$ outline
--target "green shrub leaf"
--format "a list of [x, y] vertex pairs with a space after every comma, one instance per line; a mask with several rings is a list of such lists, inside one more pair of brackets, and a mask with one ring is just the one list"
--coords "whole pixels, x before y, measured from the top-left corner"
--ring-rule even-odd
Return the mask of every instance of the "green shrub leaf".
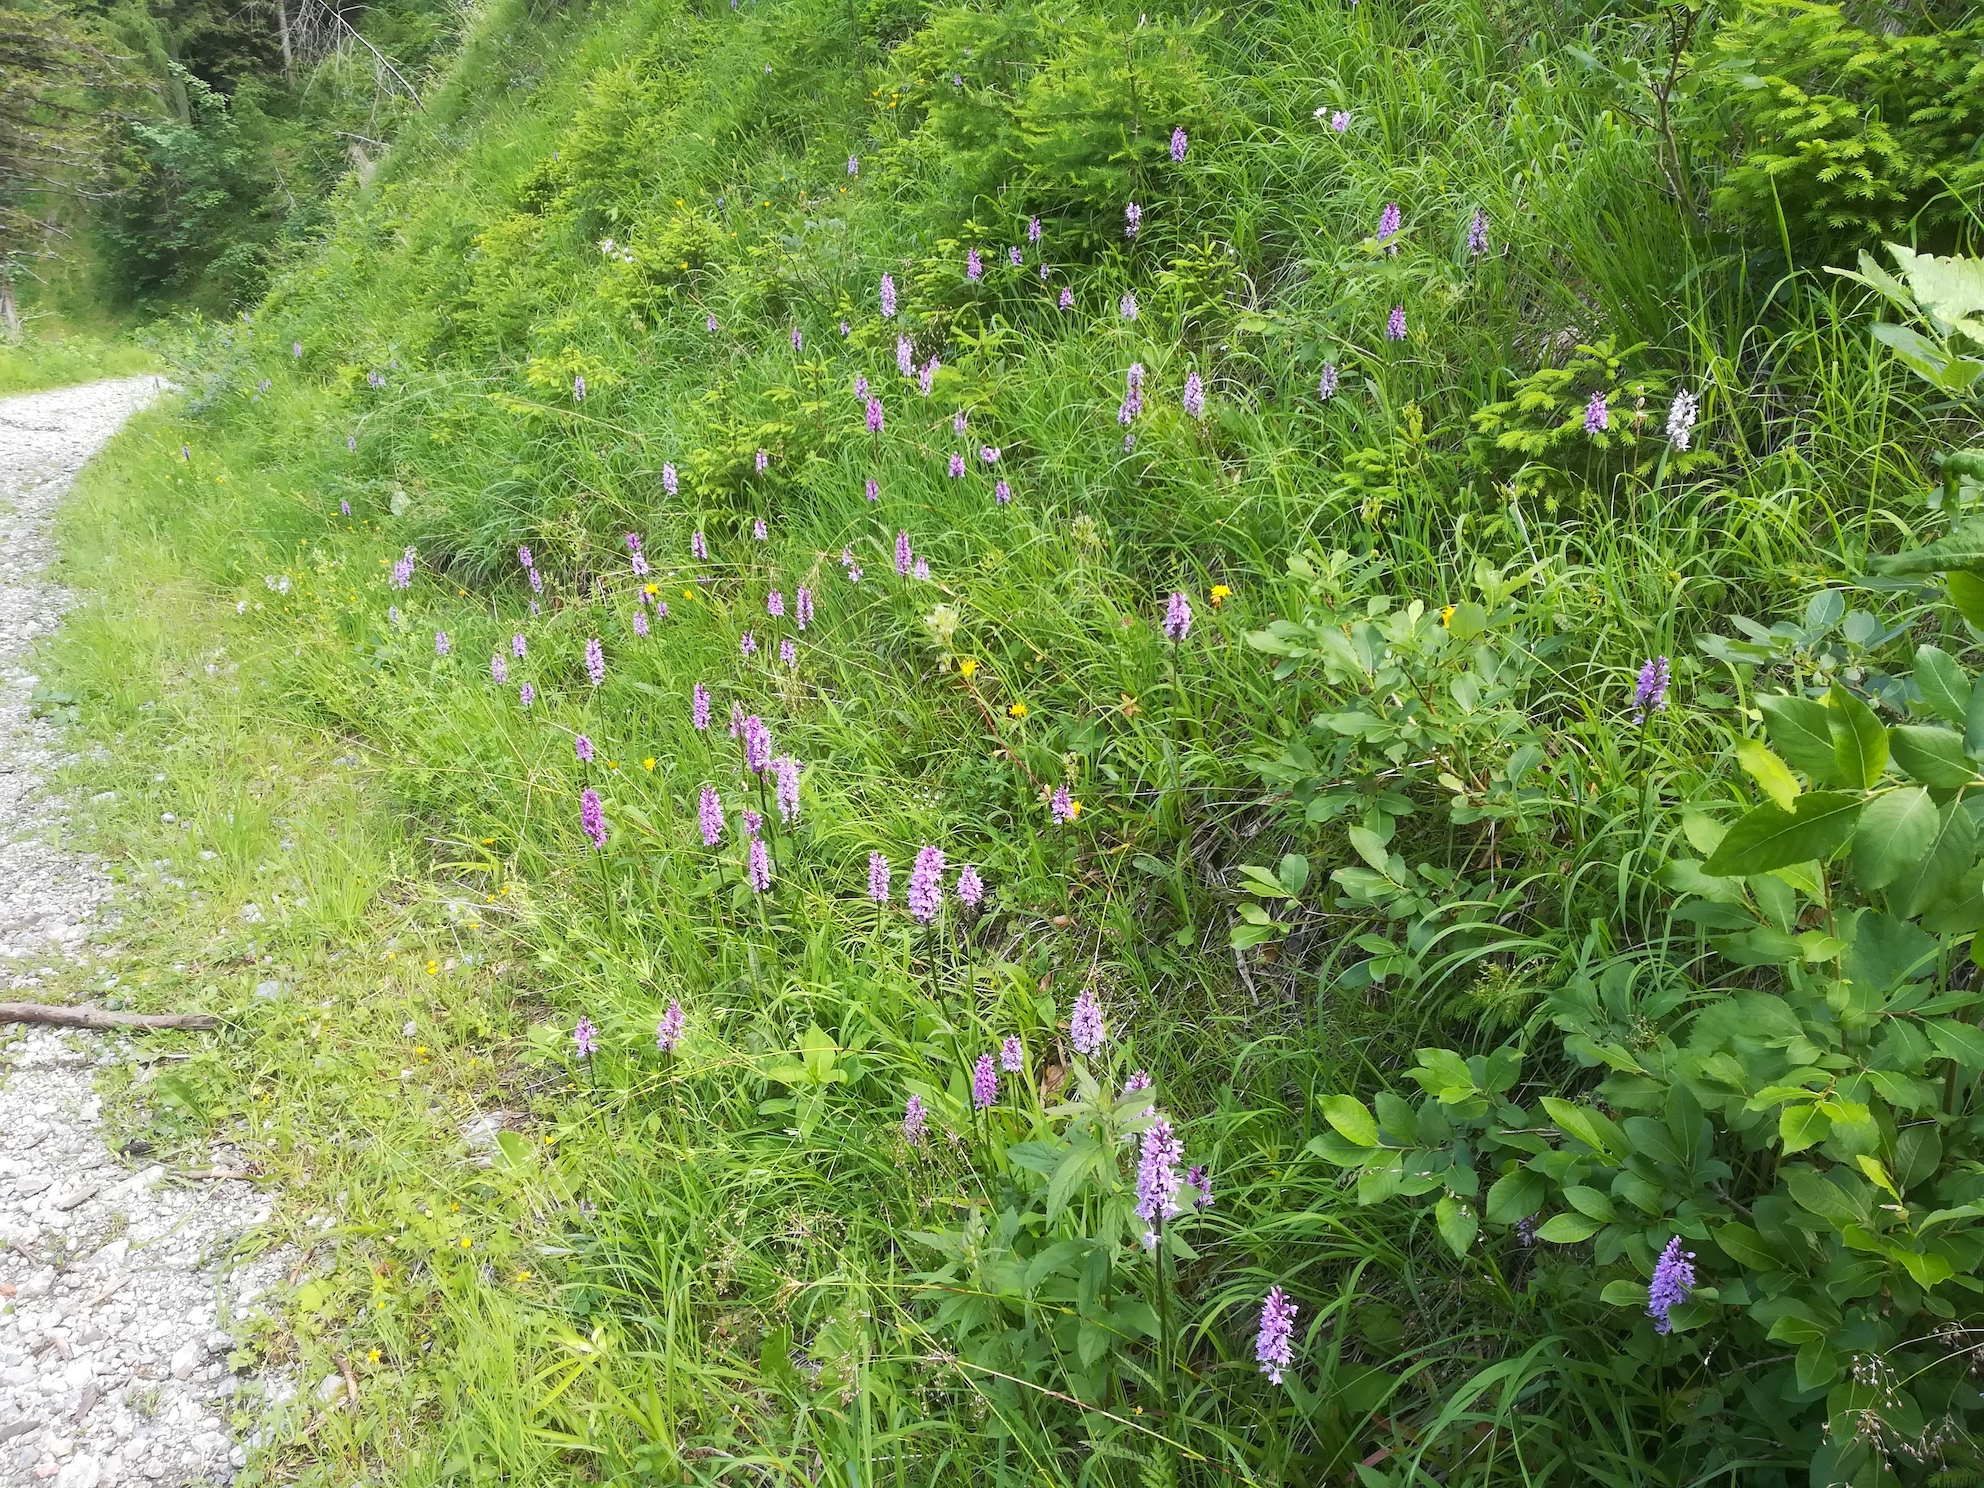
[[1896, 881], [1908, 866], [1924, 857], [1938, 838], [1939, 811], [1926, 790], [1918, 786], [1892, 791], [1875, 799], [1863, 810], [1853, 834], [1850, 864], [1856, 883], [1865, 891], [1879, 890]]
[[1322, 1114], [1334, 1129], [1349, 1142], [1365, 1148], [1375, 1148], [1381, 1143], [1376, 1121], [1369, 1109], [1355, 1097], [1345, 1094], [1339, 1094], [1325, 1098], [1321, 1104]]
[[1759, 874], [1799, 863], [1828, 858], [1851, 837], [1864, 803], [1860, 796], [1843, 792], [1813, 792], [1798, 798], [1795, 813], [1770, 804], [1757, 807], [1734, 823], [1703, 869], [1708, 875], [1722, 877]]
[[1435, 1207], [1436, 1225], [1442, 1237], [1455, 1255], [1462, 1255], [1471, 1247], [1479, 1230], [1479, 1220], [1472, 1207], [1447, 1194], [1441, 1197]]
[[1977, 778], [1977, 769], [1966, 754], [1962, 736], [1950, 729], [1921, 725], [1900, 725], [1889, 730], [1890, 749], [1896, 764], [1912, 778], [1932, 787], [1953, 788], [1965, 785]]
[[1789, 694], [1758, 697], [1757, 703], [1764, 716], [1767, 735], [1776, 752], [1792, 766], [1818, 782], [1830, 784], [1848, 783], [1838, 772], [1828, 709], [1817, 701]]
[[1913, 675], [1925, 705], [1950, 724], [1961, 728], [1966, 722], [1972, 684], [1958, 662], [1937, 647], [1924, 645], [1916, 651]]
[[1561, 1244], [1576, 1243], [1587, 1239], [1604, 1226], [1602, 1221], [1579, 1214], [1567, 1212], [1554, 1216], [1536, 1229], [1536, 1239]]
[[1781, 809], [1792, 810], [1800, 787], [1789, 768], [1781, 759], [1759, 740], [1744, 737], [1735, 743], [1735, 753], [1740, 766]]
[[1786, 1154], [1802, 1151], [1825, 1140], [1831, 1129], [1831, 1120], [1815, 1103], [1788, 1104], [1779, 1115], [1779, 1136]]
[[1907, 864], [1889, 886], [1889, 900], [1896, 913], [1910, 918], [1955, 895], [1965, 872], [1976, 858], [1977, 828], [1973, 817], [1960, 801], [1950, 801], [1939, 810], [1936, 834], [1927, 850]]
[[1757, 1231], [1749, 1226], [1738, 1222], [1731, 1222], [1716, 1228], [1713, 1238], [1722, 1251], [1739, 1265], [1752, 1270], [1764, 1271], [1780, 1268], [1782, 1261]]
[[1885, 769], [1889, 752], [1887, 732], [1869, 707], [1854, 694], [1835, 682], [1828, 695], [1832, 743], [1839, 777], [1846, 784], [1869, 788], [1878, 783]]
[[1950, 1018], [1939, 1018], [1930, 1021], [1926, 1028], [1938, 1055], [1950, 1060], [1966, 1071], [1984, 1071], [1984, 1032], [1975, 1025]]
[[1497, 1179], [1489, 1188], [1486, 1200], [1486, 1215], [1491, 1223], [1510, 1225], [1537, 1212], [1546, 1196], [1547, 1184], [1542, 1175], [1527, 1168], [1519, 1168]]
[[1984, 516], [1972, 516], [1956, 523], [1945, 537], [1917, 549], [1902, 553], [1873, 559], [1869, 565], [1875, 572], [1890, 575], [1923, 574], [1984, 567]]
[[1984, 576], [1967, 569], [1954, 569], [1944, 575], [1946, 596], [1962, 617], [1974, 627], [1984, 628]]

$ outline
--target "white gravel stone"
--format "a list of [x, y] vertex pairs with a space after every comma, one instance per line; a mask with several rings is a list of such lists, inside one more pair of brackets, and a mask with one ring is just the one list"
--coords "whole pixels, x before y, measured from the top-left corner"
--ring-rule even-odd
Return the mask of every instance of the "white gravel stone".
[[[266, 1201], [244, 1180], [175, 1181], [160, 1164], [134, 1173], [105, 1146], [94, 1073], [126, 1052], [114, 1039], [32, 1027], [10, 1041], [0, 1027], [0, 1488], [97, 1488], [123, 1481], [225, 1484], [242, 1464], [230, 1431], [254, 1429], [252, 1402], [294, 1387], [271, 1376], [243, 1387], [223, 1366], [248, 1299], [279, 1285], [293, 1256], [273, 1250], [246, 1264], [234, 1262], [242, 1237], [269, 1217]], [[61, 762], [62, 736], [32, 712], [34, 646], [51, 634], [69, 598], [42, 575], [53, 557], [52, 516], [73, 475], [130, 414], [158, 395], [159, 380], [140, 377], [0, 401], [0, 991], [33, 989], [61, 962], [104, 964], [113, 952], [91, 939], [107, 926], [110, 882], [95, 862], [64, 847], [66, 802], [48, 792], [49, 776]], [[242, 1168], [242, 1155], [221, 1147], [192, 1162], [209, 1170]]]

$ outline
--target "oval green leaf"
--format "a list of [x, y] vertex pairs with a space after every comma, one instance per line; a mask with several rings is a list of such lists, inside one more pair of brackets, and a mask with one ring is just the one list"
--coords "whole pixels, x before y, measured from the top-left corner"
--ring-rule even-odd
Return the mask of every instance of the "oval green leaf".
[[1829, 858], [1852, 835], [1864, 798], [1848, 792], [1827, 791], [1810, 793], [1798, 798], [1795, 811], [1788, 812], [1773, 804], [1761, 805], [1734, 823], [1703, 869], [1707, 874], [1723, 877], [1765, 873], [1794, 864]]
[[1908, 867], [1926, 855], [1938, 837], [1939, 810], [1925, 789], [1917, 785], [1880, 795], [1865, 807], [1853, 835], [1850, 864], [1855, 881], [1866, 892], [1881, 889], [1896, 881]]

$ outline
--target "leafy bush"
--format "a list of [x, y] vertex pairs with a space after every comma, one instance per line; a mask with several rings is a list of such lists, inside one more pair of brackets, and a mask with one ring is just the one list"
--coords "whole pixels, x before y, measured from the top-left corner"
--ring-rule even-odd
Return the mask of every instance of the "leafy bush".
[[1796, 244], [1830, 256], [1885, 236], [1910, 236], [1928, 245], [1946, 245], [1976, 228], [1974, 216], [1984, 182], [1984, 12], [1961, 6], [1945, 25], [1937, 8], [1928, 8], [1924, 30], [1899, 31], [1885, 11], [1876, 23], [1856, 24], [1842, 6], [1802, 0], [1749, 0], [1717, 30], [1695, 83], [1699, 102], [1734, 124], [1736, 159], [1719, 186], [1715, 204], [1770, 241], [1781, 214]]
[[[1911, 628], [1884, 625], [1828, 593], [1790, 623], [1704, 648], [1751, 679], [1788, 673], [1803, 686], [1756, 695], [1763, 739], [1732, 729], [1734, 758], [1764, 799], [1727, 822], [1702, 798], [1681, 813], [1688, 845], [1661, 869], [1674, 924], [1695, 926], [1724, 969], [1680, 955], [1672, 942], [1605, 959], [1547, 992], [1526, 1036], [1483, 1055], [1426, 1047], [1409, 1073], [1419, 1098], [1331, 1096], [1314, 1153], [1353, 1175], [1359, 1204], [1416, 1199], [1457, 1258], [1522, 1284], [1585, 1347], [1584, 1361], [1649, 1390], [1688, 1377], [1692, 1404], [1674, 1449], [1716, 1464], [1788, 1450], [1822, 1482], [1892, 1483], [1898, 1461], [1984, 1470], [1971, 1438], [1984, 1404], [1974, 1382], [1984, 1338], [1984, 1113], [1975, 1106], [1984, 1068], [1978, 977], [1984, 949], [1984, 680], [1935, 644], [1919, 644], [1905, 677], [1866, 664]], [[1901, 255], [1907, 288], [1864, 260], [1861, 276], [1905, 308], [1932, 304], [1941, 346], [1902, 326], [1877, 329], [1924, 378], [1949, 386], [1948, 336], [1970, 313], [1975, 262], [1950, 264]], [[1892, 575], [1984, 568], [1984, 518], [1967, 517], [1942, 541], [1878, 565]]]
[[[1473, 581], [1478, 596], [1439, 609], [1373, 592], [1385, 567], [1339, 551], [1324, 559], [1293, 558], [1289, 571], [1307, 585], [1309, 601], [1299, 620], [1278, 620], [1247, 638], [1253, 647], [1275, 657], [1278, 681], [1307, 673], [1316, 712], [1276, 759], [1260, 763], [1261, 774], [1311, 826], [1349, 817], [1347, 840], [1361, 862], [1330, 875], [1344, 895], [1338, 907], [1372, 913], [1404, 928], [1391, 936], [1368, 931], [1356, 943], [1367, 955], [1338, 974], [1337, 985], [1348, 991], [1384, 981], [1418, 961], [1436, 935], [1453, 947], [1469, 943], [1467, 924], [1488, 922], [1507, 909], [1507, 896], [1430, 862], [1410, 864], [1393, 843], [1400, 819], [1436, 805], [1454, 828], [1506, 832], [1505, 846], [1517, 852], [1548, 811], [1543, 738], [1523, 707], [1563, 639], [1538, 630], [1520, 599], [1531, 575], [1510, 577], [1479, 563]], [[1274, 874], [1250, 867], [1245, 891], [1258, 900], [1299, 902], [1308, 865]], [[1257, 945], [1287, 930], [1258, 905], [1243, 904], [1231, 939], [1237, 948]]]
[[1102, 241], [1121, 241], [1125, 210], [1166, 156], [1174, 128], [1199, 129], [1213, 114], [1193, 51], [1207, 24], [1158, 19], [1126, 29], [1100, 17], [1065, 16], [1047, 9], [981, 10], [946, 7], [895, 53], [902, 93], [922, 118], [909, 147], [956, 173], [966, 200], [994, 196], [1008, 186]]
[[[1508, 398], [1485, 405], [1474, 413], [1470, 455], [1475, 466], [1496, 478], [1513, 496], [1560, 496], [1572, 490], [1607, 490], [1620, 474], [1638, 474], [1664, 455], [1672, 460], [1677, 476], [1697, 471], [1708, 457], [1699, 449], [1684, 453], [1664, 439], [1663, 414], [1673, 393], [1668, 379], [1655, 375], [1632, 375], [1626, 370], [1647, 349], [1641, 345], [1619, 350], [1608, 337], [1592, 345], [1577, 345], [1561, 366], [1546, 366], [1517, 381]], [[1593, 409], [1602, 414], [1594, 428]]]

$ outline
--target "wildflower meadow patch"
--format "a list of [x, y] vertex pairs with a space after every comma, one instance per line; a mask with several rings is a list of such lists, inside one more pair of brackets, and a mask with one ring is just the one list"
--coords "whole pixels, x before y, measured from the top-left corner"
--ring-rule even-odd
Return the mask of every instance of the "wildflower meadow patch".
[[[524, 20], [475, 42], [523, 68], [535, 26], [593, 28], [514, 102], [454, 83], [276, 289], [252, 331], [186, 349], [202, 394], [128, 443], [141, 503], [294, 659], [293, 690], [366, 747], [438, 880], [516, 892], [484, 951], [517, 971], [491, 996], [530, 1028], [493, 1061], [482, 1097], [515, 1120], [474, 1181], [550, 1281], [523, 1314], [499, 1274], [451, 1270], [451, 1328], [500, 1308], [506, 1362], [447, 1361], [411, 1454], [443, 1474], [730, 1481], [740, 1470], [813, 1481], [1134, 1483], [1953, 1482], [1976, 1470], [1980, 1165], [1978, 642], [1984, 618], [1973, 391], [1984, 270], [1905, 249], [1837, 276], [1789, 265], [1783, 291], [1742, 281], [1669, 184], [1677, 144], [1580, 71], [1553, 16], [1355, 6], [1189, 23], [1167, 15], [741, 5], [703, 13], [645, 0], [592, 19]], [[339, 1336], [365, 1340], [362, 1266], [341, 1262]], [[457, 160], [453, 129], [502, 139], [501, 159]]]

